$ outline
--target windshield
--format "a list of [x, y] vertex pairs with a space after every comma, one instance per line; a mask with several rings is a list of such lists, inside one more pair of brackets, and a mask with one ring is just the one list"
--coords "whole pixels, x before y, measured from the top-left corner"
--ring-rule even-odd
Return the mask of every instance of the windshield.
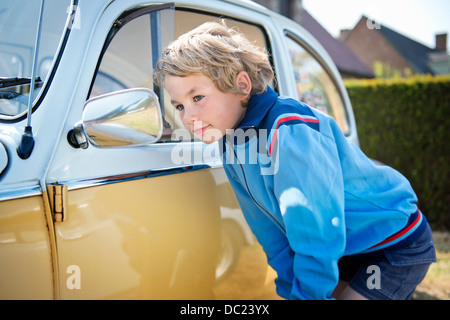
[[[27, 111], [28, 99], [37, 32], [41, 2], [37, 0], [0, 1], [0, 119], [10, 119], [19, 116]], [[45, 0], [44, 4], [39, 45], [35, 70], [35, 85], [33, 91], [33, 101], [37, 98], [50, 72], [62, 36], [64, 32], [67, 17], [75, 14], [70, 0]], [[76, 21], [74, 16], [70, 22]]]

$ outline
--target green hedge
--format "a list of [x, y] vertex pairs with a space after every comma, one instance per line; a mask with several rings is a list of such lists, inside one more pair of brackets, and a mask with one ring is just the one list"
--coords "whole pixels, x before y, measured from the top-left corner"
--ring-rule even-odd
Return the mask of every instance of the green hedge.
[[383, 79], [365, 80], [350, 80], [345, 82], [355, 114], [361, 148], [369, 157], [380, 161], [396, 169], [407, 177], [411, 183], [419, 198], [419, 206], [426, 216], [433, 229], [443, 229], [450, 230], [450, 76], [417, 76], [412, 78], [388, 80]]

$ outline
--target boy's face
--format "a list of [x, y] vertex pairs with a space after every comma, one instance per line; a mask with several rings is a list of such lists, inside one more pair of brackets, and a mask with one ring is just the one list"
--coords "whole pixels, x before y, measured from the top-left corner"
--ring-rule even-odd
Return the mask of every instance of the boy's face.
[[[208, 144], [218, 140], [226, 134], [226, 130], [235, 128], [244, 117], [246, 109], [242, 105], [242, 101], [246, 99], [248, 95], [231, 93], [225, 93], [216, 88], [212, 80], [204, 75], [192, 75], [184, 77], [173, 76], [167, 75], [165, 79], [165, 86], [171, 98], [171, 102], [177, 110], [179, 110], [181, 119], [185, 127], [204, 142]], [[238, 76], [237, 81], [239, 81], [239, 77], [245, 77], [249, 76], [245, 72], [241, 72]], [[247, 90], [250, 92], [251, 87]]]

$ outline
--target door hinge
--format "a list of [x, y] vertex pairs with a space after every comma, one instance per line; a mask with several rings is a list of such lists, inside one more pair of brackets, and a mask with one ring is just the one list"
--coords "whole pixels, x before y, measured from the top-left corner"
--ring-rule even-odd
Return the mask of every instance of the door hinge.
[[58, 222], [67, 221], [67, 200], [68, 198], [67, 185], [57, 184], [48, 184], [47, 187], [48, 196], [49, 198], [49, 202], [54, 221]]

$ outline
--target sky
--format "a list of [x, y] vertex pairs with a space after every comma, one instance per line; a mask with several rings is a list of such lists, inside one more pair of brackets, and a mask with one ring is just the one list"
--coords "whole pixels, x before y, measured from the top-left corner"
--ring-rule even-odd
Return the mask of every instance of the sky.
[[378, 23], [427, 46], [431, 48], [435, 48], [435, 34], [442, 33], [448, 33], [447, 48], [449, 50], [450, 34], [450, 0], [303, 0], [303, 6], [329, 33], [335, 37], [339, 35], [341, 29], [352, 29], [363, 15], [372, 20], [374, 27]]

